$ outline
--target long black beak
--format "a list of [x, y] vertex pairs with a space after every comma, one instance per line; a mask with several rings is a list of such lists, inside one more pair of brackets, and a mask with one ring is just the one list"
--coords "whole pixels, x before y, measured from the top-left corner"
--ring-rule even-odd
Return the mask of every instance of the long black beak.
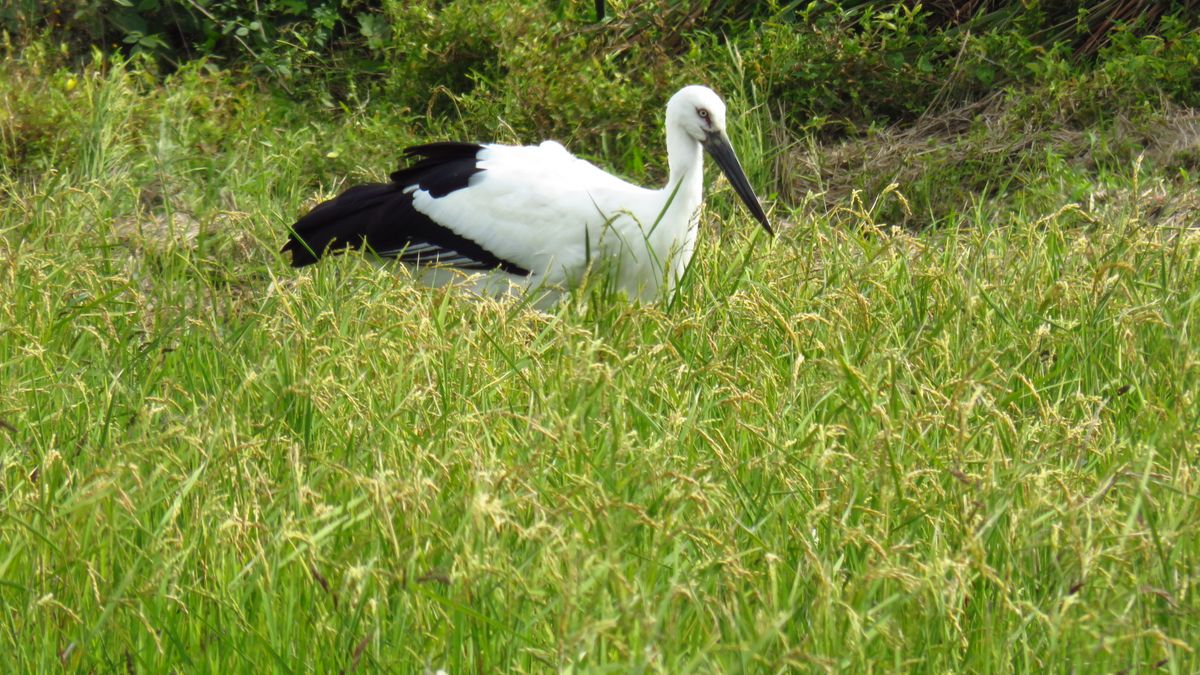
[[736, 192], [749, 209], [752, 214], [770, 235], [775, 236], [764, 210], [754, 192], [725, 133], [721, 131], [714, 131], [709, 133], [706, 139], [702, 144], [712, 157], [728, 179]]

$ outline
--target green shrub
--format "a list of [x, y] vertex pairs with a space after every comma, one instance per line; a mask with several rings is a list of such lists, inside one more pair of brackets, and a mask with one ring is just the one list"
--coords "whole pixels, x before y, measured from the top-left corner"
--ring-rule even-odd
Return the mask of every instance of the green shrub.
[[310, 75], [315, 65], [338, 49], [362, 53], [381, 46], [386, 36], [386, 25], [371, 12], [371, 3], [361, 0], [258, 0], [251, 4], [226, 0], [128, 0], [69, 2], [62, 0], [19, 0], [0, 11], [0, 27], [11, 33], [28, 36], [44, 35], [67, 45], [74, 54], [85, 57], [92, 47], [151, 57], [171, 70], [193, 59], [204, 58], [248, 64], [252, 69], [284, 82], [303, 72]]

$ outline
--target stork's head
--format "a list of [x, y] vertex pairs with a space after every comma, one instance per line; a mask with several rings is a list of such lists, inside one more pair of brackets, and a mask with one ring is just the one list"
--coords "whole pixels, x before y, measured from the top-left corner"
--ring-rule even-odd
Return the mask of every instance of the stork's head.
[[667, 123], [680, 127], [698, 142], [704, 143], [711, 133], [724, 133], [726, 122], [726, 107], [721, 98], [709, 88], [698, 85], [690, 85], [681, 89], [670, 99], [667, 109]]
[[667, 108], [667, 126], [680, 128], [708, 151], [752, 214], [769, 233], [773, 235], [768, 219], [747, 178], [726, 133], [726, 106], [716, 93], [704, 86], [691, 85], [683, 88], [670, 99]]

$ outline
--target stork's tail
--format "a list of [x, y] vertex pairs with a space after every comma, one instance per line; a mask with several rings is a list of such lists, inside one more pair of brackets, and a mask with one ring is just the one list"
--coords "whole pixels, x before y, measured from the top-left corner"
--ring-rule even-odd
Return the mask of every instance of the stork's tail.
[[292, 226], [288, 241], [281, 249], [282, 253], [292, 252], [292, 267], [301, 267], [315, 263], [322, 256], [332, 251], [361, 248], [371, 228], [379, 218], [386, 214], [388, 202], [399, 194], [400, 188], [396, 183], [378, 184], [361, 185], [351, 188], [330, 201], [319, 204]]

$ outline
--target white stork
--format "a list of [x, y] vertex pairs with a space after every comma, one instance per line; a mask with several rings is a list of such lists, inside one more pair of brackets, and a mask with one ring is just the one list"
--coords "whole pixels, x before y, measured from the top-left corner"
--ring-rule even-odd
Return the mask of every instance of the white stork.
[[317, 207], [295, 223], [283, 251], [291, 251], [293, 267], [309, 265], [326, 253], [363, 247], [380, 258], [394, 259], [411, 267], [425, 283], [440, 284], [468, 273], [477, 290], [494, 293], [517, 289], [541, 289], [553, 300], [599, 262], [610, 266], [616, 286], [632, 297], [648, 300], [673, 291], [693, 255], [702, 191], [703, 149], [709, 152], [758, 222], [773, 235], [766, 215], [740, 165], [726, 133], [726, 108], [719, 96], [704, 86], [685, 86], [667, 104], [666, 125], [669, 177], [665, 188], [654, 190], [632, 185], [572, 155], [556, 141], [529, 146], [441, 142], [407, 148], [404, 157], [418, 160], [390, 175], [391, 183], [357, 185]]

